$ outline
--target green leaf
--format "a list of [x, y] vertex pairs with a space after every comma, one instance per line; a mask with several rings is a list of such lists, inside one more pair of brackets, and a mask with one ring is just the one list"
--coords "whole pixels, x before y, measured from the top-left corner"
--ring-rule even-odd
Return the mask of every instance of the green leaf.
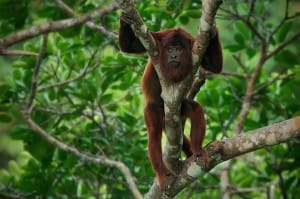
[[241, 15], [243, 15], [248, 14], [249, 10], [249, 8], [247, 4], [242, 2], [241, 2], [237, 4], [238, 13]]
[[137, 123], [136, 119], [137, 121], [136, 117], [134, 117], [130, 112], [126, 112], [123, 114], [125, 115], [119, 118], [128, 125], [131, 126], [135, 126], [133, 125]]
[[298, 69], [294, 69], [293, 71], [295, 74], [295, 80], [300, 81], [300, 68], [296, 68]]
[[[8, 104], [6, 104], [2, 103], [4, 104], [0, 104], [0, 111], [5, 112], [9, 111], [11, 107], [11, 104], [6, 103]], [[0, 89], [3, 89], [1, 87], [0, 85]]]
[[249, 59], [253, 58], [255, 56], [256, 52], [257, 51], [251, 48], [247, 48], [246, 53]]
[[15, 175], [20, 175], [22, 171], [20, 167], [14, 160], [10, 160], [8, 163], [8, 167], [11, 173], [13, 173]]
[[189, 20], [188, 16], [184, 15], [183, 15], [179, 17], [180, 22], [183, 24], [188, 24]]
[[104, 104], [108, 104], [106, 103], [112, 102], [113, 98], [113, 95], [111, 94], [104, 94], [106, 95], [102, 95], [100, 99], [100, 103], [103, 105]]
[[189, 9], [191, 10], [187, 10], [186, 13], [189, 17], [194, 18], [200, 18], [201, 16], [201, 14], [200, 9]]
[[278, 42], [283, 42], [286, 38], [286, 37], [291, 30], [293, 22], [294, 21], [290, 21], [286, 23], [285, 23], [279, 31], [278, 33], [277, 40], [278, 38]]
[[11, 134], [10, 135], [13, 139], [20, 140], [26, 140], [27, 137], [32, 133], [33, 133], [30, 129], [29, 131], [27, 126], [19, 125], [17, 125], [13, 130]]
[[241, 45], [245, 45], [245, 40], [242, 34], [238, 33], [234, 35], [234, 37], [235, 41]]
[[243, 47], [245, 46], [242, 46], [237, 44], [235, 45], [229, 45], [224, 47], [224, 48], [229, 50], [231, 52], [237, 52], [245, 48]]
[[102, 92], [104, 92], [108, 89], [107, 88], [111, 86], [115, 79], [114, 76], [108, 76], [110, 77], [106, 77], [106, 78], [102, 84]]
[[24, 68], [28, 67], [28, 66], [27, 62], [26, 62], [19, 60], [17, 60], [13, 62], [12, 66], [16, 68]]
[[3, 113], [0, 113], [0, 122], [5, 123], [10, 123], [12, 120], [11, 116], [7, 114]]
[[4, 183], [8, 184], [12, 182], [12, 178], [11, 173], [4, 169], [0, 169], [0, 180], [2, 185], [2, 183], [6, 184]]
[[150, 6], [146, 8], [145, 7], [144, 12], [155, 13], [155, 12], [159, 13], [161, 10], [161, 8], [154, 6]]
[[275, 56], [275, 60], [279, 61], [280, 62], [284, 63], [288, 65], [288, 67], [290, 66], [299, 64], [298, 58], [295, 53], [290, 50], [283, 50]]
[[238, 22], [234, 22], [236, 23], [234, 24], [237, 31], [242, 35], [243, 35], [244, 38], [248, 39], [250, 35], [249, 35], [251, 31], [249, 31], [248, 27], [242, 22], [240, 21], [236, 21]]

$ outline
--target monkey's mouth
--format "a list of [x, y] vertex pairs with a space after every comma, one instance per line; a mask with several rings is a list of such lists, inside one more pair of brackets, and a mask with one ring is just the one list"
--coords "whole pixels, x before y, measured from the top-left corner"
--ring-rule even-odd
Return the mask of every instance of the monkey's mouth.
[[175, 61], [172, 61], [168, 62], [169, 65], [176, 68], [179, 67], [180, 63], [181, 62]]

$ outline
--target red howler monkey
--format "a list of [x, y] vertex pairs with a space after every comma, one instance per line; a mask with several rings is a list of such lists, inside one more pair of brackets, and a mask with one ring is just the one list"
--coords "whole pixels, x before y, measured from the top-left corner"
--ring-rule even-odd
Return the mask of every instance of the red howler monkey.
[[[159, 183], [163, 189], [166, 185], [166, 176], [174, 173], [168, 169], [163, 162], [162, 156], [161, 139], [164, 126], [164, 103], [161, 94], [162, 89], [158, 77], [151, 59], [149, 59], [144, 72], [142, 80], [142, 88], [146, 103], [144, 111], [144, 116], [148, 132], [148, 145], [150, 161], [155, 172]], [[173, 28], [151, 33], [157, 45], [159, 53], [159, 66], [165, 79], [173, 83], [181, 81], [186, 77], [191, 70], [192, 64], [192, 48], [195, 39], [188, 33], [184, 30], [179, 28]], [[190, 141], [185, 135], [183, 138], [183, 144], [182, 149], [186, 156], [197, 155], [207, 156], [202, 149], [202, 144], [205, 133], [205, 120], [202, 107], [196, 102], [192, 100], [184, 99], [181, 106], [181, 113], [184, 118], [190, 118], [191, 124]], [[121, 14], [119, 34], [119, 43], [122, 51], [129, 53], [142, 53], [147, 51], [143, 45], [135, 35], [127, 21], [126, 16]], [[215, 29], [202, 62], [203, 68], [209, 71], [217, 73], [221, 72], [222, 68], [222, 53], [217, 30]], [[207, 161], [208, 157], [204, 157]]]

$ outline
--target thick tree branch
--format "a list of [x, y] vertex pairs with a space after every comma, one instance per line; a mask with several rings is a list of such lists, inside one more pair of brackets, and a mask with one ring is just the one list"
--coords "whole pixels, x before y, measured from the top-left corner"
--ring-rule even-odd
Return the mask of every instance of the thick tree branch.
[[[185, 187], [189, 184], [195, 180], [205, 172], [207, 172], [214, 167], [224, 161], [234, 158], [243, 154], [248, 153], [267, 146], [271, 146], [275, 145], [292, 140], [294, 138], [300, 139], [300, 117], [296, 117], [279, 123], [273, 124], [269, 126], [244, 133], [242, 133], [231, 138], [219, 141], [215, 141], [207, 145], [205, 148], [208, 151], [210, 159], [207, 167], [204, 166], [203, 158], [198, 158], [192, 157], [188, 160], [181, 172], [170, 187], [168, 194], [165, 198], [172, 198]], [[152, 185], [151, 191], [147, 194], [145, 198], [149, 198], [153, 199], [160, 198], [163, 193], [156, 187]]]
[[200, 69], [199, 74], [199, 76], [197, 76], [196, 74], [195, 79], [191, 88], [187, 94], [186, 97], [188, 99], [194, 99], [194, 98], [196, 95], [200, 90], [200, 89], [204, 84], [206, 79], [206, 75], [205, 71], [200, 68], [199, 71]]
[[[225, 139], [222, 144], [222, 150], [219, 151], [219, 155], [221, 154], [222, 161], [228, 160], [238, 156], [267, 146], [271, 146], [279, 144], [290, 140], [294, 138], [300, 138], [300, 117], [296, 117], [291, 119], [278, 123], [254, 130], [244, 133], [239, 134], [239, 135], [232, 138]], [[214, 148], [212, 156], [213, 158], [216, 153], [217, 152]]]
[[208, 42], [211, 36], [211, 31], [213, 28], [215, 21], [215, 16], [218, 9], [222, 1], [220, 0], [203, 0], [202, 3], [202, 13], [199, 26], [198, 33], [196, 37], [196, 40], [193, 47], [193, 65], [197, 68], [201, 63], [206, 49], [208, 45]]
[[[122, 10], [122, 15], [126, 17], [127, 23], [131, 24], [131, 27], [136, 36], [138, 37], [147, 51], [154, 64], [157, 65], [158, 61], [157, 59], [158, 57], [158, 52], [155, 41], [151, 34], [151, 32], [148, 28], [144, 23], [140, 15], [136, 9], [134, 0], [122, 0], [121, 6]], [[158, 73], [161, 79], [162, 76], [159, 70]]]

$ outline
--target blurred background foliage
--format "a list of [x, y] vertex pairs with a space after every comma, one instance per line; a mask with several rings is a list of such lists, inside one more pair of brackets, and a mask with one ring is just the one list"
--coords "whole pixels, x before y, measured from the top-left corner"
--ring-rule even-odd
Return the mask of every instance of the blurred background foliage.
[[[136, 56], [120, 53], [117, 39], [92, 29], [83, 24], [54, 33], [50, 33], [46, 53], [43, 59], [38, 84], [39, 91], [35, 101], [32, 116], [34, 120], [53, 136], [69, 145], [90, 153], [105, 155], [111, 159], [122, 161], [130, 168], [141, 191], [146, 192], [152, 183], [154, 175], [147, 157], [147, 135], [143, 119], [143, 100], [140, 85], [140, 80], [147, 60], [146, 56]], [[122, 175], [118, 170], [99, 165], [87, 163], [53, 146], [34, 133], [23, 120], [20, 114], [28, 97], [31, 86], [31, 79], [36, 56], [1, 56], [0, 64], [0, 195], [26, 198], [132, 198]], [[204, 107], [207, 120], [207, 134], [205, 143], [232, 135], [246, 90], [247, 79], [240, 77], [254, 70], [261, 50], [261, 40], [244, 24], [220, 8], [216, 21], [223, 47], [225, 71], [239, 76], [221, 74], [210, 76], [196, 98]], [[253, 152], [236, 159], [230, 169], [233, 194], [233, 198], [270, 198], [270, 192], [276, 198], [296, 198], [300, 193], [300, 145], [296, 140], [291, 142]], [[243, 127], [244, 131], [258, 128], [296, 116], [300, 116], [300, 58], [299, 54], [300, 44], [299, 40], [283, 49], [265, 63], [256, 83], [257, 90], [247, 119]], [[35, 25], [50, 21], [65, 19], [70, 17], [51, 0], [0, 0], [0, 38]], [[176, 26], [183, 27], [195, 36], [198, 28], [201, 6], [201, 2], [194, 0], [176, 1], [146, 0], [137, 2], [137, 7], [149, 28], [155, 31]], [[261, 35], [266, 36], [279, 24], [284, 14], [285, 1], [277, 0], [256, 1], [252, 22], [253, 26]], [[221, 166], [206, 174], [182, 192], [177, 198], [221, 198], [219, 169]], [[270, 40], [270, 50], [299, 31], [300, 22], [299, 17], [287, 21]], [[104, 7], [114, 1], [97, 0], [63, 1], [79, 14], [83, 14], [100, 7]], [[118, 32], [119, 9], [93, 21], [113, 32]], [[224, 0], [221, 8], [236, 11], [241, 15], [249, 13], [249, 0], [228, 1]], [[41, 37], [36, 37], [11, 47], [37, 53], [41, 45]], [[292, 16], [300, 11], [300, 2], [290, 1], [289, 11]], [[241, 68], [234, 57], [239, 57], [245, 67]], [[72, 81], [59, 85], [56, 84], [71, 79]]]

